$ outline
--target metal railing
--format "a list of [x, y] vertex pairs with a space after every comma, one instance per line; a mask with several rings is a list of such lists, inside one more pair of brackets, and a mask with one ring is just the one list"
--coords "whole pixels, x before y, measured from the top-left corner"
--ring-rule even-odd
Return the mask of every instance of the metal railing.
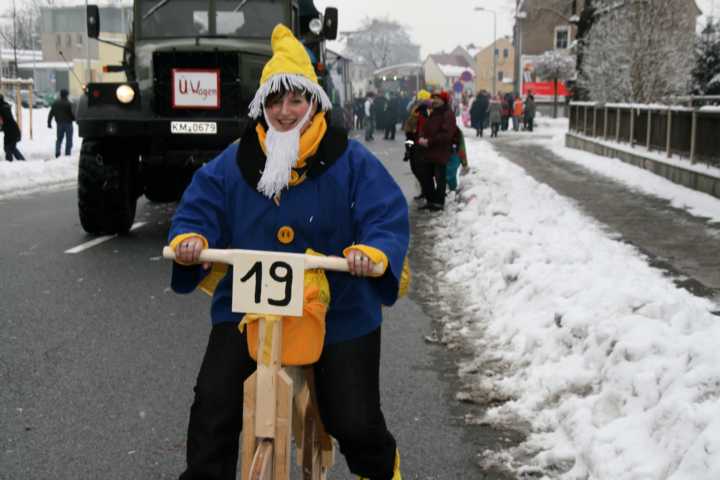
[[[720, 107], [707, 106], [701, 107], [696, 106], [619, 104], [588, 102], [570, 102], [569, 131], [609, 141], [627, 144], [632, 147], [644, 147], [648, 150], [663, 153], [668, 157], [675, 155], [689, 159], [693, 163], [702, 163], [720, 168]], [[697, 99], [706, 97], [682, 97], [688, 99], [689, 105], [697, 105]]]

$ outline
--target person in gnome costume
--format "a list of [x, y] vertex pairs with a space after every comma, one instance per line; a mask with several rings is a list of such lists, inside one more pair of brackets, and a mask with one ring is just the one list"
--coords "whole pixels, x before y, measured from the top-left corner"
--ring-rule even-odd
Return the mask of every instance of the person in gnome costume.
[[[218, 265], [195, 265], [203, 248], [231, 248], [302, 253], [307, 251], [346, 257], [350, 273], [311, 271], [305, 278], [304, 319], [324, 321], [325, 335], [316, 358], [312, 358], [320, 414], [326, 429], [337, 441], [351, 471], [362, 478], [377, 480], [400, 480], [400, 459], [395, 439], [388, 429], [380, 406], [379, 380], [381, 305], [392, 305], [406, 288], [409, 277], [406, 258], [409, 241], [408, 205], [399, 187], [377, 158], [359, 143], [347, 138], [347, 133], [328, 124], [325, 115], [332, 105], [318, 81], [305, 49], [285, 26], [277, 25], [271, 39], [273, 55], [263, 69], [259, 88], [250, 106], [251, 125], [240, 139], [196, 172], [175, 213], [168, 238], [176, 253], [171, 282], [174, 291], [187, 294], [198, 287], [212, 293], [210, 337], [198, 376], [189, 420], [186, 469], [180, 479], [235, 479], [239, 437], [242, 426], [243, 382], [256, 368], [251, 340], [254, 316], [231, 312], [232, 275], [222, 271]], [[373, 264], [383, 265], [383, 274], [371, 273]], [[296, 353], [302, 357], [306, 349], [296, 346]]]

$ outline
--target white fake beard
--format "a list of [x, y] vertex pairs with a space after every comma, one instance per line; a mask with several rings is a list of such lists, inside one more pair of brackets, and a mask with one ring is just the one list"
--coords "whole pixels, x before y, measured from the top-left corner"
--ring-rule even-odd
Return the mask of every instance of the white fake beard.
[[292, 168], [298, 162], [301, 131], [309, 119], [313, 108], [309, 108], [302, 120], [291, 130], [284, 132], [276, 131], [267, 118], [267, 114], [263, 111], [268, 128], [265, 143], [267, 154], [265, 166], [257, 188], [260, 193], [271, 199], [288, 186]]

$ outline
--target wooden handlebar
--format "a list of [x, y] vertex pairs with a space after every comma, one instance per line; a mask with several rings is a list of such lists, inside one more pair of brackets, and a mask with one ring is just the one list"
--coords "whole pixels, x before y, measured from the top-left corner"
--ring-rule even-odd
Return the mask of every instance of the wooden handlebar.
[[[321, 256], [293, 253], [282, 253], [285, 255], [303, 256], [305, 269], [320, 269], [334, 271], [348, 272], [349, 270], [346, 259], [342, 257], [330, 256]], [[234, 262], [235, 252], [253, 252], [253, 250], [213, 249], [205, 249], [200, 252], [199, 262], [214, 262], [232, 265]], [[162, 256], [166, 259], [175, 260], [175, 251], [168, 245], [163, 248]], [[375, 275], [381, 275], [385, 269], [384, 264], [374, 264], [372, 270]]]

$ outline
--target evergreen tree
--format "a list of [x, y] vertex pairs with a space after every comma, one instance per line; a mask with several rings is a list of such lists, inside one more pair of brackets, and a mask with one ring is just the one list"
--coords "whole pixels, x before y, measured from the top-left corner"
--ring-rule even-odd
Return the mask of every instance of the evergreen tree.
[[696, 50], [696, 61], [692, 73], [693, 93], [701, 95], [716, 95], [720, 94], [720, 39], [718, 29], [720, 26], [717, 21], [713, 23], [710, 19], [698, 39]]

